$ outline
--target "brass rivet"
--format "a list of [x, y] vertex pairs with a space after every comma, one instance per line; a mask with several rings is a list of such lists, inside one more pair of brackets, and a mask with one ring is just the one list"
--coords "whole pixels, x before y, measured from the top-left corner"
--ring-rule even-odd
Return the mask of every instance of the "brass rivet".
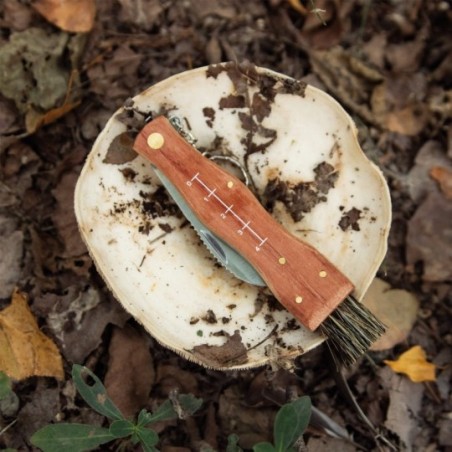
[[286, 259], [284, 257], [280, 257], [278, 260], [279, 264], [284, 265], [286, 263]]
[[164, 138], [160, 133], [156, 132], [152, 133], [148, 136], [147, 141], [148, 146], [152, 149], [159, 149], [163, 146], [164, 142]]
[[298, 304], [302, 303], [303, 299], [303, 297], [299, 296], [298, 295], [295, 299], [295, 302]]
[[232, 188], [234, 185], [233, 181], [228, 181], [227, 183], [227, 187], [230, 188]]
[[327, 276], [327, 272], [323, 270], [324, 271], [320, 271], [319, 274], [319, 275], [321, 278], [325, 278]]

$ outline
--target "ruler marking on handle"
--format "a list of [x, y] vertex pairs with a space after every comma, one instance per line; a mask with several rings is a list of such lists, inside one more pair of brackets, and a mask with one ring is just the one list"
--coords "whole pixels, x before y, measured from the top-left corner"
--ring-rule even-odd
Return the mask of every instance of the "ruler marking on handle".
[[200, 179], [198, 171], [191, 179], [186, 182], [187, 186], [191, 187], [194, 181], [197, 181], [202, 188], [208, 193], [204, 198], [204, 200], [208, 201], [210, 197], [216, 199], [222, 206], [226, 208], [225, 212], [220, 213], [221, 219], [226, 219], [226, 214], [231, 213], [242, 226], [238, 231], [239, 235], [243, 235], [243, 231], [247, 230], [260, 242], [258, 246], [255, 247], [256, 251], [260, 251], [260, 248], [265, 244], [268, 239], [267, 237], [263, 238], [250, 226], [251, 220], [247, 221], [243, 220], [233, 209], [233, 204], [229, 205], [223, 201], [223, 199], [216, 194], [217, 189], [216, 187], [212, 189]]
[[249, 228], [249, 223], [250, 225], [251, 221], [248, 221], [242, 228], [243, 231], [245, 229], [249, 229], [251, 232], [252, 230], [253, 229]]

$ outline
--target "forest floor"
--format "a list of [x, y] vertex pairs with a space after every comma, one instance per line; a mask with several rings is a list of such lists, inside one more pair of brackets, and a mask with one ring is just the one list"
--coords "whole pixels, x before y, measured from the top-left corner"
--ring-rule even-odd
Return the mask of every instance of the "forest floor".
[[[316, 0], [323, 22], [311, 11], [313, 2], [274, 0], [97, 0], [95, 19], [91, 26], [88, 0], [81, 1], [88, 13], [80, 21], [87, 33], [66, 33], [68, 18], [53, 17], [54, 26], [40, 14], [50, 2], [37, 0], [35, 9], [28, 0], [2, 0], [0, 10], [0, 334], [10, 334], [1, 310], [9, 307], [15, 287], [22, 293], [41, 331], [54, 342], [63, 359], [64, 375], [46, 378], [46, 369], [31, 368], [13, 382], [17, 402], [0, 408], [0, 447], [31, 451], [30, 436], [40, 428], [52, 422], [79, 422], [101, 425], [106, 420], [92, 411], [76, 394], [69, 374], [73, 363], [87, 365], [106, 385], [112, 398], [129, 415], [163, 402], [174, 389], [203, 398], [203, 406], [193, 418], [161, 424], [159, 449], [167, 451], [226, 449], [228, 434], [237, 433], [243, 449], [270, 438], [275, 412], [294, 394], [311, 396], [313, 405], [327, 416], [312, 423], [304, 437], [308, 451], [403, 450], [429, 451], [452, 450], [451, 348], [452, 274], [452, 133], [449, 127], [452, 110], [452, 5], [446, 0]], [[364, 152], [384, 173], [391, 191], [393, 215], [388, 252], [378, 275], [391, 288], [416, 299], [412, 325], [387, 349], [373, 352], [347, 371], [335, 372], [325, 346], [321, 346], [297, 359], [293, 370], [263, 368], [230, 372], [207, 370], [182, 358], [158, 344], [116, 301], [98, 274], [79, 234], [73, 210], [73, 190], [85, 159], [104, 124], [127, 99], [173, 74], [220, 61], [246, 61], [307, 82], [328, 92], [340, 102], [357, 123]], [[386, 367], [384, 360], [393, 360], [414, 345], [420, 345], [436, 368], [436, 380], [416, 383]], [[15, 359], [29, 361], [38, 358], [27, 355]], [[101, 449], [116, 450], [118, 441]], [[140, 357], [132, 362], [132, 350]]]

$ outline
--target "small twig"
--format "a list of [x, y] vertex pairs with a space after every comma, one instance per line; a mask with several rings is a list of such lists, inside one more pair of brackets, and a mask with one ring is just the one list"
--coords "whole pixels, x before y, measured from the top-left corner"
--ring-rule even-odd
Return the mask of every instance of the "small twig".
[[0, 436], [1, 436], [11, 427], [16, 423], [18, 419], [14, 419], [11, 423], [4, 427], [0, 432]]
[[312, 6], [312, 8], [310, 12], [315, 14], [318, 19], [322, 24], [324, 26], [328, 25], [327, 24], [323, 17], [321, 16], [327, 11], [316, 7], [315, 2], [315, 0], [310, 0], [310, 2]]
[[331, 359], [333, 376], [336, 382], [336, 383], [348, 402], [350, 403], [364, 423], [366, 424], [373, 435], [373, 438], [377, 445], [379, 441], [383, 443], [393, 451], [397, 452], [399, 449], [386, 438], [374, 425], [361, 408], [353, 394], [349, 385], [341, 371], [341, 367], [338, 359], [332, 349], [328, 345], [327, 349], [331, 355]]

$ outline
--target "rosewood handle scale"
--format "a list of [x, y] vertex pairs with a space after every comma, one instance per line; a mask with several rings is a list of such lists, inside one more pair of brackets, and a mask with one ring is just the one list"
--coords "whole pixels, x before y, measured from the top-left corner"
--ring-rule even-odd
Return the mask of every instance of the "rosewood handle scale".
[[353, 290], [353, 284], [339, 270], [314, 248], [290, 234], [266, 211], [248, 188], [239, 180], [205, 157], [185, 140], [164, 116], [160, 116], [146, 125], [135, 140], [134, 150], [145, 157], [167, 177], [178, 190], [203, 224], [232, 247], [251, 263], [266, 283], [276, 298], [294, 317], [311, 330], [315, 330]]

